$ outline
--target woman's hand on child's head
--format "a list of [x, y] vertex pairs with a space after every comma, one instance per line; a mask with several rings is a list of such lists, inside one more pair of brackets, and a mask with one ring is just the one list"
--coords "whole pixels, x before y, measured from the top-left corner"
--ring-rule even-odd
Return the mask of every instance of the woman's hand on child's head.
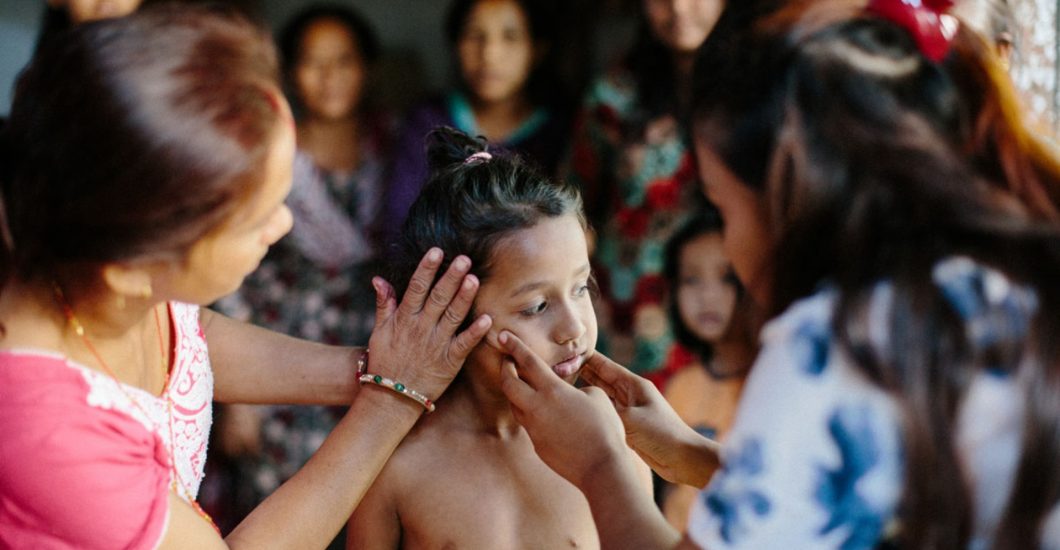
[[446, 273], [431, 287], [443, 259], [442, 251], [433, 247], [424, 257], [411, 278], [401, 304], [397, 303], [393, 286], [378, 276], [372, 282], [378, 296], [375, 325], [369, 344], [370, 353], [368, 372], [388, 377], [436, 400], [459, 371], [468, 355], [486, 334], [493, 322], [488, 315], [481, 315], [464, 333], [456, 333], [469, 311], [479, 287], [479, 279], [470, 274], [471, 262], [467, 257], [459, 256], [453, 260]]
[[504, 331], [498, 336], [498, 343], [508, 356], [502, 367], [501, 389], [510, 401], [515, 418], [527, 431], [540, 458], [552, 469], [579, 488], [583, 487], [589, 475], [605, 462], [629, 459], [621, 422], [605, 393], [594, 387], [579, 390], [557, 376], [548, 365], [514, 334]]
[[586, 363], [581, 374], [582, 380], [601, 390], [610, 397], [624, 425], [627, 442], [656, 473], [671, 482], [696, 485], [688, 477], [695, 472], [687, 472], [681, 453], [690, 441], [697, 444], [703, 439], [680, 418], [653, 383], [621, 366], [600, 353], [595, 353]]

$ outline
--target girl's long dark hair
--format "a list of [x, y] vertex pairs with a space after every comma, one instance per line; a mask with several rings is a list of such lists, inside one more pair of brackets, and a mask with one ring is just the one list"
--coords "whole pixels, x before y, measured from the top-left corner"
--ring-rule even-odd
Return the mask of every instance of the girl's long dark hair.
[[[961, 27], [946, 58], [938, 64], [924, 59], [908, 32], [887, 21], [864, 15], [865, 2], [846, 0], [798, 0], [787, 2], [753, 1], [724, 15], [701, 53], [694, 96], [698, 139], [708, 145], [736, 176], [765, 199], [772, 236], [770, 310], [774, 316], [827, 280], [838, 289], [839, 301], [832, 325], [839, 345], [850, 354], [860, 372], [899, 402], [904, 450], [905, 486], [899, 509], [901, 547], [964, 548], [971, 536], [973, 508], [967, 476], [955, 446], [957, 414], [973, 377], [987, 367], [1007, 372], [1024, 391], [1025, 415], [1022, 447], [1013, 487], [994, 541], [996, 548], [1038, 548], [1043, 520], [1060, 499], [1060, 355], [1057, 342], [1060, 326], [1060, 232], [1055, 222], [1060, 186], [1058, 162], [1029, 136], [982, 38]], [[986, 345], [969, 338], [966, 324], [932, 281], [932, 271], [942, 258], [964, 255], [1036, 290], [1040, 306], [1025, 337], [1013, 331]], [[869, 339], [869, 304], [874, 286], [884, 279], [894, 288], [884, 344]]]

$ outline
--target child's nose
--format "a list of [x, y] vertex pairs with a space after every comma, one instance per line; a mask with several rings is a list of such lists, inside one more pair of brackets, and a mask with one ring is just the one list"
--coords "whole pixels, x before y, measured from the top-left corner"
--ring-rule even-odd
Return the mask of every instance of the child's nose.
[[555, 339], [558, 344], [565, 344], [574, 341], [581, 337], [586, 331], [586, 326], [579, 315], [577, 310], [570, 305], [563, 306], [559, 321], [555, 329]]

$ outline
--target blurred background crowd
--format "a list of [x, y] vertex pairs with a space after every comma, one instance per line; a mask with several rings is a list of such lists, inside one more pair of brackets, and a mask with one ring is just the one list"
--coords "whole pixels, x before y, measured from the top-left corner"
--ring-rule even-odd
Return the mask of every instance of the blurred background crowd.
[[[647, 0], [358, 0], [324, 5], [306, 0], [230, 0], [230, 4], [272, 29], [281, 55], [282, 78], [296, 115], [298, 146], [292, 191], [287, 201], [295, 217], [293, 231], [276, 245], [240, 291], [213, 306], [224, 313], [303, 338], [335, 344], [365, 345], [373, 324], [374, 302], [368, 285], [427, 173], [422, 137], [434, 126], [447, 125], [488, 138], [494, 146], [517, 151], [553, 174], [579, 184], [593, 228], [601, 350], [657, 384], [689, 423], [708, 436], [722, 436], [730, 423], [744, 375], [754, 355], [754, 316], [720, 248], [720, 221], [714, 214], [692, 217], [702, 200], [686, 125], [692, 54], [708, 35], [724, 1], [683, 2]], [[201, 500], [226, 531], [306, 462], [343, 413], [326, 407], [231, 406], [220, 409]], [[977, 19], [1009, 62], [1011, 75], [1039, 132], [1055, 136], [1060, 126], [1060, 56], [1057, 51], [1060, 14], [1056, 0], [985, 2], [965, 16]], [[38, 43], [82, 16], [74, 0], [4, 0], [0, 5], [0, 118], [7, 112], [14, 80]], [[675, 525], [682, 525], [692, 493], [660, 487], [658, 499]], [[83, 3], [101, 9], [135, 9], [135, 0]]]

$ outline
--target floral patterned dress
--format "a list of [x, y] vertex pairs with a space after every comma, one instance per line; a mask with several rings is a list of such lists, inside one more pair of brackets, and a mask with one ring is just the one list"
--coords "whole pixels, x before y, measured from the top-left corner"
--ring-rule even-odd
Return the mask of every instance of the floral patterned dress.
[[639, 104], [632, 74], [618, 68], [597, 81], [591, 86], [577, 120], [564, 176], [582, 189], [587, 213], [597, 235], [593, 255], [594, 270], [600, 289], [597, 311], [601, 324], [600, 350], [637, 373], [646, 374], [661, 368], [673, 343], [665, 308], [665, 285], [662, 275], [665, 243], [696, 207], [701, 196], [687, 134], [674, 113], [647, 117]]
[[[838, 295], [827, 289], [796, 303], [762, 330], [762, 349], [745, 386], [735, 422], [723, 449], [723, 466], [697, 498], [689, 518], [688, 534], [699, 547], [714, 549], [814, 548], [871, 549], [899, 526], [895, 519], [904, 481], [901, 411], [889, 395], [868, 381], [831, 337], [831, 322]], [[1023, 381], [1009, 371], [981, 368], [970, 384], [957, 419], [956, 449], [967, 470], [974, 513], [970, 549], [988, 549], [1008, 498], [1020, 455], [1024, 413]], [[1030, 318], [1036, 313], [1037, 301], [1034, 292], [1011, 283], [1004, 275], [960, 256], [937, 263], [933, 277], [944, 297], [965, 322], [972, 346], [987, 346], [1001, 338], [1025, 341]], [[877, 323], [867, 328], [873, 345], [886, 350], [885, 321], [890, 315], [893, 288], [883, 282], [876, 287], [867, 317]], [[1043, 548], [1060, 548], [1060, 510], [1054, 509], [1045, 523]]]

